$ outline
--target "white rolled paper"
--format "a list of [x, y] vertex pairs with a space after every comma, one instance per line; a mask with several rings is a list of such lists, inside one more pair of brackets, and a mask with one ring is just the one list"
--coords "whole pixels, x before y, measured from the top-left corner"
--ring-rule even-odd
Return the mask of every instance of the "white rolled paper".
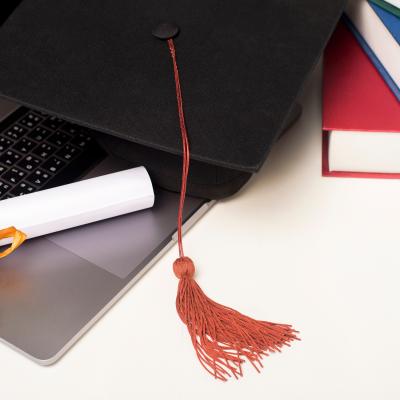
[[[81, 181], [5, 200], [0, 202], [0, 229], [12, 226], [25, 233], [28, 239], [106, 219], [152, 207], [154, 203], [154, 192], [150, 178], [144, 166]], [[0, 240], [0, 245], [9, 244], [11, 239]]]

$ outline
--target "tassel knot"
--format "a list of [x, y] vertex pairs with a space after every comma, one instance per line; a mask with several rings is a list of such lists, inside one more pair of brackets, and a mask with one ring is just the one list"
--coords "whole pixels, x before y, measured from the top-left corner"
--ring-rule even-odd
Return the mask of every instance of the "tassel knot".
[[178, 279], [187, 278], [191, 278], [194, 276], [195, 270], [194, 264], [192, 260], [188, 257], [181, 257], [176, 260], [175, 261], [173, 265], [173, 270], [175, 274]]

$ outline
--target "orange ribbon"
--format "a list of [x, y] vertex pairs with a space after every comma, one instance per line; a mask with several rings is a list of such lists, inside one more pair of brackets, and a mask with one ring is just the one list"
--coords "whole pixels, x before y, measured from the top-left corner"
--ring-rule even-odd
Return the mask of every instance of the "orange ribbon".
[[9, 255], [13, 252], [25, 241], [27, 237], [26, 234], [21, 231], [18, 230], [14, 227], [10, 227], [5, 229], [0, 230], [0, 240], [2, 239], [9, 238], [13, 238], [13, 240], [10, 246], [5, 250], [1, 252], [0, 253], [0, 259], [5, 257]]

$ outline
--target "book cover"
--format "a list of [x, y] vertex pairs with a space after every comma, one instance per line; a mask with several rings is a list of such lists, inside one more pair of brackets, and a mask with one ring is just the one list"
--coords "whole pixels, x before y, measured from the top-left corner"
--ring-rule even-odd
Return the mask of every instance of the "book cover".
[[371, 2], [376, 4], [387, 11], [399, 17], [400, 17], [400, 9], [387, 2], [383, 0], [370, 0]]

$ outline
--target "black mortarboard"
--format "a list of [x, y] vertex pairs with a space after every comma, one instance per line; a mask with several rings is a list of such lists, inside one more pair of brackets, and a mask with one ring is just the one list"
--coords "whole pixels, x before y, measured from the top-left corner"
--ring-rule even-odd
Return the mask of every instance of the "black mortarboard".
[[0, 94], [6, 97], [106, 133], [102, 140], [109, 150], [146, 166], [157, 183], [167, 188], [179, 191], [181, 146], [170, 61], [165, 44], [153, 36], [161, 23], [172, 21], [180, 31], [175, 40], [179, 61], [187, 127], [189, 131], [192, 163], [188, 186], [188, 193], [208, 198], [225, 197], [235, 192], [261, 167], [274, 143], [296, 114], [294, 104], [306, 78], [316, 63], [342, 11], [345, 0], [203, 0], [199, 1], [177, 0], [25, 0], [0, 30]]
[[[181, 191], [177, 222], [179, 257], [174, 263], [174, 271], [179, 280], [176, 306], [181, 320], [186, 324], [199, 361], [216, 378], [223, 380], [232, 375], [238, 377], [242, 375], [242, 363], [247, 359], [257, 370], [261, 365], [262, 358], [297, 339], [297, 332], [289, 325], [255, 320], [208, 298], [193, 278], [195, 270], [192, 260], [184, 255], [182, 240], [182, 219], [186, 192], [212, 198], [233, 194], [263, 164], [271, 147], [296, 114], [295, 101], [306, 77], [316, 63], [341, 13], [345, 0], [230, 0], [172, 1], [150, 0], [25, 0], [0, 31], [0, 92], [3, 96], [98, 130], [105, 137], [119, 138], [103, 141], [108, 148], [145, 165], [161, 185]], [[13, 236], [15, 247], [20, 244], [16, 231], [9, 228], [0, 232], [0, 236]]]

